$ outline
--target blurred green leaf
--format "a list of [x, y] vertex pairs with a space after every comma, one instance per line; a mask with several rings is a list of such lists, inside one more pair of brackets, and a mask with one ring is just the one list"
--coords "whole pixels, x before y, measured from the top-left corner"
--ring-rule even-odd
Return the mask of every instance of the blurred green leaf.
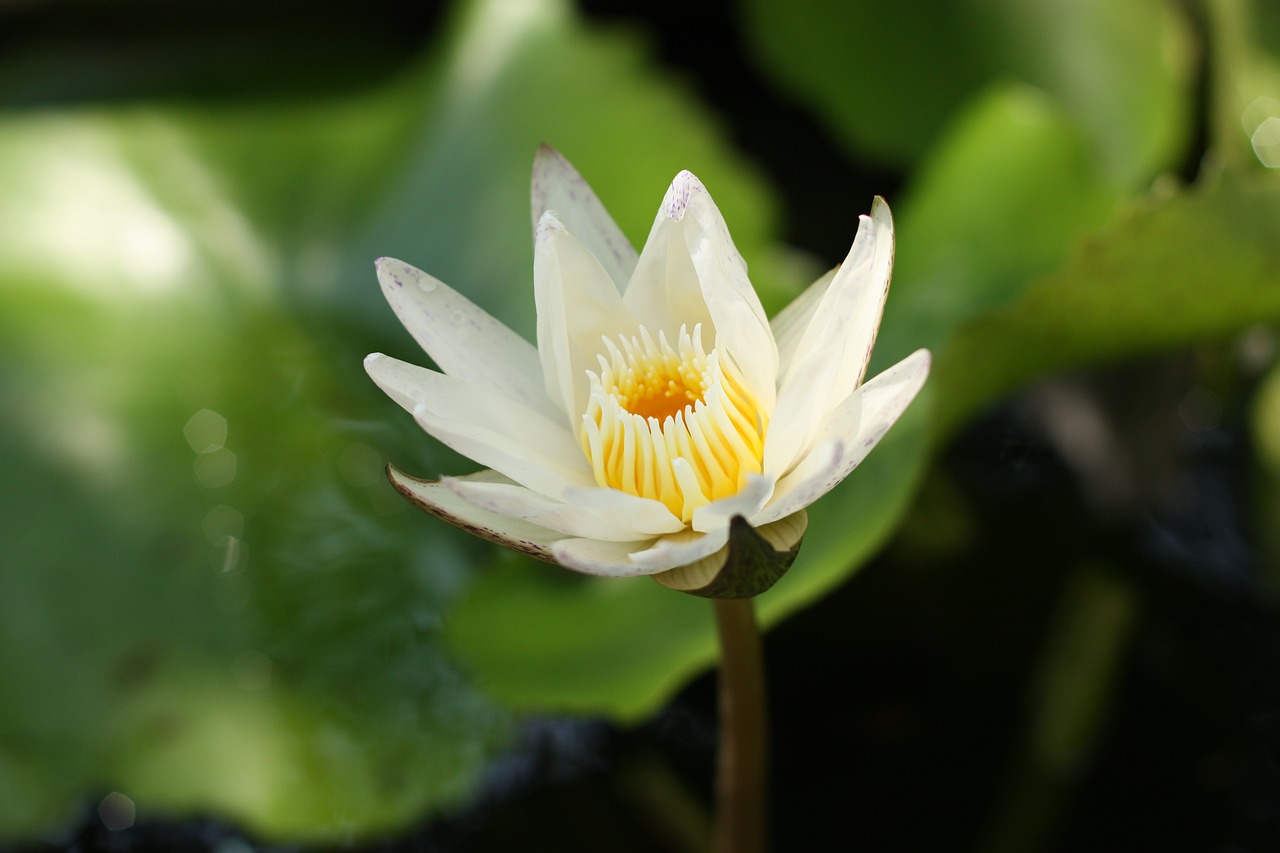
[[932, 379], [940, 396], [936, 433], [942, 436], [980, 406], [1043, 374], [1201, 339], [1222, 337], [1252, 324], [1280, 319], [1280, 175], [1227, 173], [1188, 190], [1162, 189], [1134, 203], [1109, 227], [1079, 242], [1061, 268], [1031, 284], [1014, 303], [976, 317], [963, 327], [939, 359]]
[[940, 347], [958, 324], [978, 311], [1000, 305], [1015, 297], [1031, 276], [1054, 269], [1078, 233], [1100, 226], [1109, 217], [1119, 194], [1106, 186], [1076, 125], [1041, 92], [1024, 86], [995, 86], [970, 102], [910, 183], [899, 204], [894, 280], [884, 326], [878, 339], [875, 365], [886, 366], [920, 346]]
[[1211, 45], [1210, 60], [1212, 64], [1208, 130], [1212, 157], [1230, 168], [1256, 167], [1259, 163], [1270, 168], [1280, 168], [1280, 17], [1275, 10], [1275, 4], [1258, 0], [1212, 0], [1203, 4]]
[[1012, 0], [913, 0], [903, 3], [845, 3], [831, 0], [754, 0], [746, 6], [748, 32], [761, 61], [774, 76], [819, 113], [858, 154], [899, 167], [915, 164], [929, 151], [969, 98], [993, 82], [1020, 81], [1044, 89], [1082, 130], [1109, 180], [1120, 186], [1135, 186], [1174, 162], [1187, 146], [1192, 54], [1187, 29], [1174, 4], [1153, 0], [1123, 3], [1071, 0], [1029, 3]]

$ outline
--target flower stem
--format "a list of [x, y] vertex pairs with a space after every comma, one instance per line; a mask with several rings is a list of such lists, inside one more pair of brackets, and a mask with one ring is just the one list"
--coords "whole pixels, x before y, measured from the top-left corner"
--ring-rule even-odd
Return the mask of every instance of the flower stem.
[[764, 853], [766, 849], [766, 802], [765, 783], [767, 771], [766, 718], [762, 646], [755, 619], [753, 598], [728, 599], [716, 598], [714, 602], [722, 659], [719, 679], [720, 741], [716, 783], [715, 853]]

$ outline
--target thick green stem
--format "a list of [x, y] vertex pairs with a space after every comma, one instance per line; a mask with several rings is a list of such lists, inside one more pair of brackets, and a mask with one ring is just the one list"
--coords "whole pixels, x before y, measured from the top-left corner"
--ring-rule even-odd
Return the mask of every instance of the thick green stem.
[[767, 752], [765, 696], [761, 637], [756, 625], [753, 598], [714, 600], [721, 651], [721, 664], [719, 680], [720, 742], [716, 782], [715, 853], [766, 853], [766, 798]]

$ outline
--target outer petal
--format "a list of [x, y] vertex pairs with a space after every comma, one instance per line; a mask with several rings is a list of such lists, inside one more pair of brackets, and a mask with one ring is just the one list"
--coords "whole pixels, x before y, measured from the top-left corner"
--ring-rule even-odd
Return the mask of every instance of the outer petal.
[[376, 263], [378, 278], [388, 302], [410, 333], [445, 373], [516, 400], [550, 417], [558, 413], [546, 394], [534, 346], [442, 282], [404, 262], [382, 257]]
[[543, 214], [552, 210], [568, 230], [578, 238], [606, 270], [619, 292], [623, 290], [636, 267], [637, 253], [588, 184], [566, 159], [550, 146], [544, 144], [539, 146], [533, 165], [531, 193], [533, 223], [535, 232]]
[[787, 472], [813, 444], [815, 432], [827, 413], [850, 394], [864, 375], [882, 314], [892, 266], [893, 248], [892, 222], [887, 206], [877, 197], [870, 217], [861, 217], [858, 234], [848, 256], [810, 317], [810, 322], [797, 343], [780, 382], [778, 403], [770, 427], [765, 451], [764, 470], [779, 476]]
[[599, 370], [596, 357], [603, 349], [601, 337], [615, 338], [620, 333], [634, 334], [637, 326], [605, 270], [582, 242], [569, 232], [553, 213], [547, 212], [541, 218], [536, 235], [534, 275], [538, 346], [547, 393], [568, 417], [575, 431], [578, 419], [585, 410], [589, 387], [587, 370]]
[[827, 290], [841, 267], [836, 266], [814, 282], [792, 301], [769, 322], [779, 353], [779, 375], [784, 376], [799, 344]]
[[[553, 562], [552, 545], [558, 540], [564, 538], [562, 534], [522, 520], [488, 512], [466, 501], [453, 492], [444, 483], [425, 480], [407, 475], [392, 466], [387, 467], [388, 476], [395, 488], [421, 509], [467, 532], [533, 557]], [[486, 471], [456, 479], [467, 480], [487, 480], [494, 472]]]
[[375, 353], [364, 360], [367, 371], [377, 384], [413, 416], [426, 431], [458, 452], [540, 493], [556, 497], [572, 486], [595, 485], [588, 464], [565, 424], [553, 421], [518, 403], [458, 379]]
[[634, 541], [643, 535], [632, 526], [604, 518], [583, 508], [537, 493], [517, 484], [508, 482], [487, 482], [455, 478], [446, 478], [441, 481], [453, 492], [475, 506], [498, 515], [518, 518], [567, 536], [612, 541]]
[[678, 566], [696, 562], [720, 550], [728, 540], [729, 531], [727, 526], [718, 531], [704, 534], [687, 529], [661, 538], [628, 543], [581, 539], [564, 539], [554, 544], [552, 551], [555, 561], [569, 568], [589, 574], [616, 577], [631, 577], [655, 574]]
[[930, 353], [922, 348], [859, 388], [832, 411], [819, 430], [812, 449], [789, 474], [779, 481], [772, 500], [760, 514], [750, 520], [753, 525], [768, 524], [807, 507], [844, 479], [870, 452], [915, 397], [927, 378], [931, 360]]

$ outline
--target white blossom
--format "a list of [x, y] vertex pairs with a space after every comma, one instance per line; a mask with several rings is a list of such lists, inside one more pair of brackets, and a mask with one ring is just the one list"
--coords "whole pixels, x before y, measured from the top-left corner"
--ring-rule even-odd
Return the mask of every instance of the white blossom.
[[653, 575], [668, 585], [689, 589], [706, 585], [725, 563], [733, 519], [740, 517], [777, 551], [794, 553], [807, 524], [805, 509], [859, 465], [920, 390], [928, 373], [930, 354], [921, 349], [867, 382], [863, 381], [886, 298], [893, 258], [893, 228], [888, 206], [877, 197], [843, 264], [819, 279], [771, 321], [766, 316], [718, 209], [697, 177], [684, 171], [671, 183], [639, 256], [581, 177], [560, 155], [544, 145], [534, 162], [533, 187], [537, 348], [443, 283], [406, 263], [386, 258], [377, 261], [378, 278], [393, 310], [438, 367], [439, 372], [373, 353], [364, 363], [373, 380], [438, 440], [485, 467], [477, 473], [427, 482], [390, 468], [395, 486], [425, 510], [463, 529], [517, 550], [588, 574], [618, 577]]

